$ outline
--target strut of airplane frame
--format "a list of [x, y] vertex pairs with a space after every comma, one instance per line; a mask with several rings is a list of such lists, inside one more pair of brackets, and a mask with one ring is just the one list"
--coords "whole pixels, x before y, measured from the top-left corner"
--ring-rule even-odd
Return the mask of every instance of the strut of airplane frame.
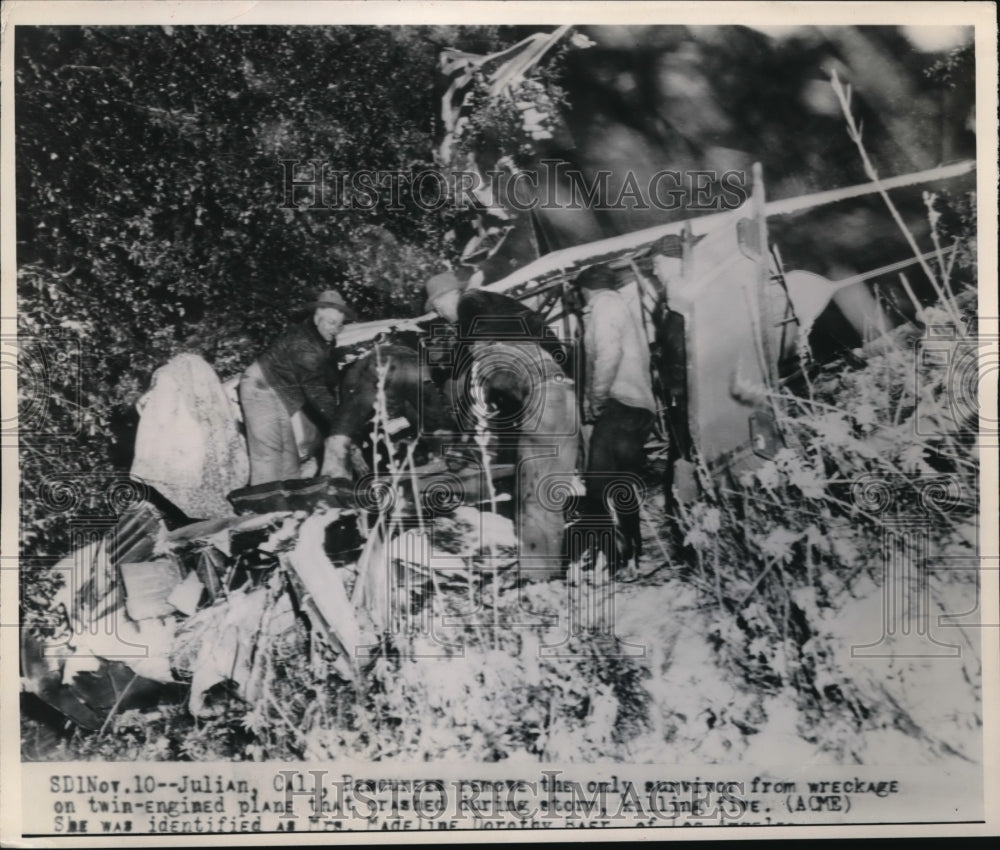
[[[575, 273], [594, 263], [636, 252], [665, 236], [680, 234], [686, 226], [697, 224], [700, 231], [706, 232], [744, 210], [738, 209], [681, 220], [558, 250], [544, 255], [501, 279], [483, 286], [484, 290], [505, 293], [532, 281], [542, 281]], [[766, 217], [791, 215], [822, 206], [878, 192], [960, 177], [973, 172], [976, 166], [974, 159], [898, 176], [780, 200], [766, 202], [763, 209]], [[419, 324], [433, 317], [432, 312], [412, 319], [386, 319], [348, 325], [338, 337], [338, 346], [352, 346], [369, 341], [390, 330], [419, 329]], [[878, 270], [849, 278], [851, 284], [875, 275]]]

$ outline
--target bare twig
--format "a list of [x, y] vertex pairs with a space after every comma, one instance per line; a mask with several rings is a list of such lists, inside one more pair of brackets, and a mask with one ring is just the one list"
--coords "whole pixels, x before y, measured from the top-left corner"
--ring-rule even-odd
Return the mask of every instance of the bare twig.
[[958, 248], [961, 241], [960, 237], [955, 237], [953, 243], [945, 276], [946, 281], [950, 281], [956, 259], [958, 255]]
[[720, 571], [718, 537], [714, 535], [713, 540], [713, 562], [715, 590], [720, 611], [724, 607], [721, 587], [721, 578]]
[[99, 730], [98, 737], [103, 737], [111, 721], [117, 712], [122, 702], [134, 683], [138, 678], [138, 673], [135, 673], [132, 678], [121, 692], [117, 696], [116, 700], [104, 722]]
[[959, 333], [964, 332], [958, 313], [939, 280], [924, 257], [911, 232], [888, 193], [868, 155], [862, 139], [863, 126], [855, 121], [851, 105], [851, 86], [842, 84], [835, 69], [832, 73], [831, 84], [839, 102], [847, 124], [848, 135], [858, 150], [865, 172], [883, 199], [890, 213], [935, 291], [944, 309], [948, 311]]
[[757, 590], [760, 584], [765, 577], [777, 563], [777, 559], [767, 559], [767, 564], [765, 568], [757, 577], [752, 584], [750, 589], [738, 602], [736, 608], [738, 610], [742, 609]]

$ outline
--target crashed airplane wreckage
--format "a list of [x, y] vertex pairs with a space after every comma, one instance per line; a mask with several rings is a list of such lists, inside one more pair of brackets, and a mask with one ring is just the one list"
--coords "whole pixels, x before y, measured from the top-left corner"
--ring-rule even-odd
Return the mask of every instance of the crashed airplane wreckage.
[[[871, 317], [879, 308], [863, 283], [922, 262], [936, 252], [909, 258], [835, 282], [813, 272], [783, 269], [780, 251], [769, 242], [767, 219], [788, 216], [874, 193], [959, 178], [975, 171], [971, 160], [909, 174], [778, 201], [766, 201], [761, 166], [754, 165], [752, 196], [739, 208], [666, 224], [549, 253], [482, 289], [514, 296], [545, 316], [557, 337], [578, 341], [581, 329], [570, 298], [571, 283], [583, 269], [602, 262], [617, 272], [618, 288], [642, 320], [653, 355], [654, 384], [661, 406], [658, 431], [660, 441], [674, 444], [673, 457], [689, 457], [694, 452], [714, 473], [737, 470], [757, 456], [768, 456], [778, 449], [772, 394], [755, 401], [753, 388], [773, 391], [794, 375], [816, 319], [833, 302], [864, 340], [881, 328]], [[424, 332], [431, 314], [412, 320], [385, 320], [349, 325], [337, 340], [340, 347], [364, 346], [399, 331]], [[655, 254], [664, 259], [659, 276], [651, 272]], [[914, 294], [907, 294], [919, 312]]]
[[[229, 493], [235, 514], [170, 528], [138, 482], [133, 501], [111, 529], [88, 538], [53, 569], [68, 577], [56, 600], [55, 638], [41, 640], [22, 634], [22, 687], [83, 729], [104, 730], [117, 710], [163, 700], [172, 689], [196, 717], [217, 713], [219, 692], [254, 705], [275, 679], [275, 647], [308, 655], [311, 664], [347, 687], [360, 682], [370, 661], [427, 610], [432, 594], [453, 591], [469, 597], [517, 566], [519, 542], [511, 522], [498, 514], [496, 481], [513, 476], [513, 466], [497, 464], [484, 436], [463, 463], [391, 461], [389, 471], [366, 476], [362, 486], [321, 477]], [[740, 208], [549, 253], [485, 289], [516, 296], [544, 315], [560, 338], [578, 339], [579, 329], [570, 294], [572, 279], [587, 266], [605, 262], [617, 273], [619, 288], [647, 330], [661, 410], [655, 439], [666, 449], [667, 481], [683, 490], [678, 470], [696, 460], [717, 476], [740, 470], [781, 448], [776, 389], [788, 380], [816, 319], [832, 300], [861, 326], [872, 297], [858, 284], [920, 260], [914, 257], [837, 283], [805, 271], [786, 271], [768, 241], [767, 219], [878, 191], [959, 177], [975, 169], [970, 162], [774, 203], [766, 203], [759, 166], [755, 168], [753, 196]], [[360, 323], [345, 327], [337, 343], [356, 358], [400, 334], [426, 334], [430, 315], [414, 319]], [[376, 405], [371, 438], [391, 443], [395, 419]]]

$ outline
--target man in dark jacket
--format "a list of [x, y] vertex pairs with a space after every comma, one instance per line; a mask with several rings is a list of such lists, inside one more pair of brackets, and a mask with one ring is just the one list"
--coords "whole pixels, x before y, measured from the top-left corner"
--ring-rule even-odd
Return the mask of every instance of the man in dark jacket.
[[337, 404], [334, 393], [337, 381], [336, 361], [333, 356], [337, 334], [345, 322], [354, 319], [353, 311], [338, 292], [327, 289], [309, 306], [314, 311], [310, 318], [288, 329], [244, 372], [239, 389], [246, 427], [250, 460], [251, 485], [300, 477], [299, 451], [291, 418], [301, 413], [326, 436]]
[[[577, 465], [579, 427], [573, 381], [568, 377], [571, 361], [559, 339], [546, 325], [542, 317], [514, 298], [498, 293], [464, 287], [450, 271], [427, 281], [428, 307], [457, 327], [458, 343], [452, 362], [452, 377], [458, 387], [452, 394], [456, 420], [468, 428], [476, 408], [474, 382], [497, 407], [496, 425], [502, 430], [517, 434], [516, 517], [521, 578], [546, 581], [561, 575], [566, 555], [564, 536], [565, 520], [563, 505], [549, 494], [549, 489], [564, 487], [572, 480]], [[479, 364], [477, 379], [471, 381], [473, 361]]]
[[427, 298], [426, 309], [437, 313], [456, 327], [460, 344], [467, 345], [482, 341], [537, 342], [554, 360], [568, 377], [572, 377], [572, 359], [554, 332], [547, 325], [543, 317], [518, 300], [503, 294], [480, 289], [468, 289], [453, 272], [444, 272], [429, 279], [426, 284]]

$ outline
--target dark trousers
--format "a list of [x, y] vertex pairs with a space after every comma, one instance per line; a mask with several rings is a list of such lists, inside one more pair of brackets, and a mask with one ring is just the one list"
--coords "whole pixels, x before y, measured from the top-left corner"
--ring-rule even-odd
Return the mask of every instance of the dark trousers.
[[617, 517], [619, 530], [624, 539], [621, 555], [626, 559], [633, 554], [637, 557], [641, 550], [641, 534], [639, 516], [639, 506], [642, 494], [641, 480], [646, 462], [644, 447], [653, 425], [654, 415], [651, 411], [622, 404], [612, 399], [608, 401], [594, 425], [589, 448], [586, 481], [586, 515], [597, 523], [608, 522], [611, 507]]

